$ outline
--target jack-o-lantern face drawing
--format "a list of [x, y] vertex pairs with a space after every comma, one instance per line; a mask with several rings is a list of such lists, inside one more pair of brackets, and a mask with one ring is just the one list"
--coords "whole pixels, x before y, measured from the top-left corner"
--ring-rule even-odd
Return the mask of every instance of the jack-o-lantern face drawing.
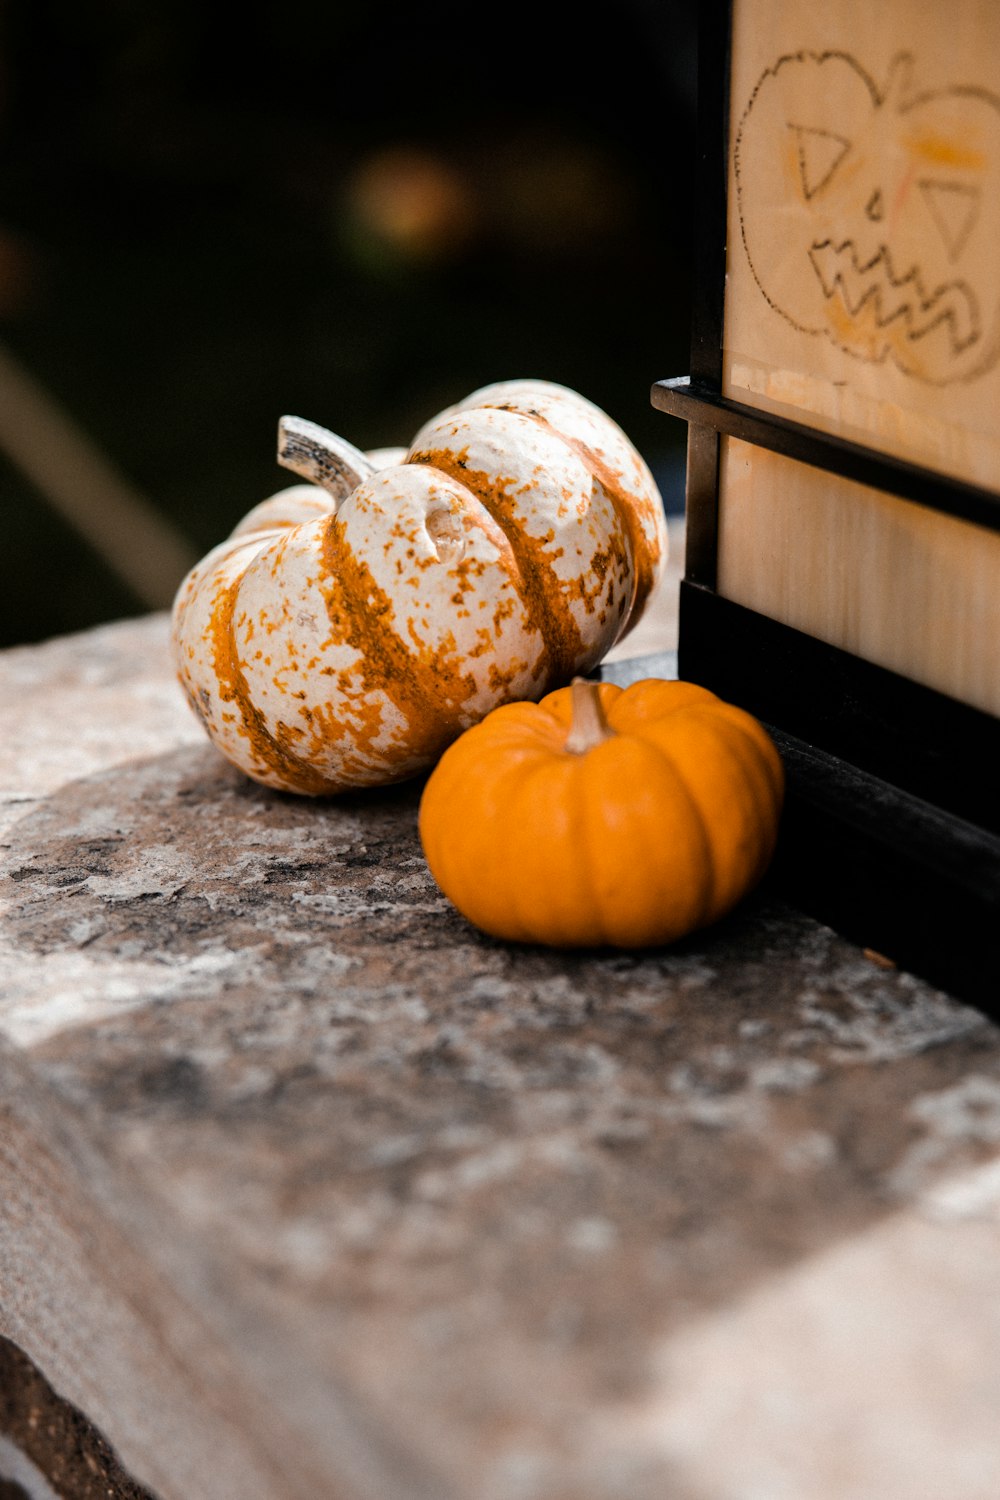
[[736, 140], [734, 162], [742, 237], [753, 274], [767, 302], [801, 332], [824, 335], [845, 352], [874, 364], [890, 360], [905, 374], [936, 385], [975, 378], [992, 366], [1000, 352], [1000, 99], [982, 89], [956, 86], [935, 92], [912, 91], [913, 58], [901, 53], [881, 90], [853, 58], [843, 53], [801, 53], [783, 57], [762, 76], [743, 115]]

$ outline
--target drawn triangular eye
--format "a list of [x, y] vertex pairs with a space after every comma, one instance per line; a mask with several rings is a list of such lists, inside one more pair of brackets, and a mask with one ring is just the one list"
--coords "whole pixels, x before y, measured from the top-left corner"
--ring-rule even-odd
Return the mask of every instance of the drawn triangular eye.
[[936, 227], [943, 241], [949, 260], [956, 261], [961, 254], [979, 214], [981, 193], [977, 186], [933, 179], [921, 179], [918, 184]]
[[804, 197], [808, 201], [827, 186], [851, 146], [850, 140], [838, 134], [822, 129], [789, 123], [789, 127], [796, 135], [800, 180]]

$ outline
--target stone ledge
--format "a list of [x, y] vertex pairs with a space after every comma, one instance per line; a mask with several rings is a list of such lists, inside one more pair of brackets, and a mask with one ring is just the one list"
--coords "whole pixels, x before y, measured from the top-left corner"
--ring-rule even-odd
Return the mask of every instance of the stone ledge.
[[1000, 1303], [991, 1270], [1000, 1236], [1000, 1047], [994, 1026], [908, 974], [885, 969], [763, 888], [726, 922], [667, 951], [567, 954], [496, 944], [464, 924], [432, 885], [416, 839], [417, 786], [315, 803], [269, 793], [238, 776], [207, 745], [172, 680], [162, 615], [0, 655], [4, 703], [2, 886], [0, 1323], [60, 1393], [96, 1423], [136, 1480], [167, 1500], [378, 1496], [380, 1500], [726, 1500], [754, 1492], [839, 1500], [867, 1497], [876, 1471], [880, 1500], [991, 1500], [1000, 1490], [994, 1399], [1000, 1376]]

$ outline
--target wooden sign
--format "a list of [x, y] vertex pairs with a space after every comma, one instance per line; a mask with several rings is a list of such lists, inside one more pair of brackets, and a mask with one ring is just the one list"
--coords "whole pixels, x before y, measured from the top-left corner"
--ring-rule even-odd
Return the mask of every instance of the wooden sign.
[[[737, 0], [733, 7], [726, 293], [722, 384], [725, 395], [981, 486], [1000, 488], [1000, 10], [979, 0], [932, 6], [913, 0], [874, 7], [849, 1], [817, 7], [802, 0]], [[726, 439], [721, 454], [718, 568], [719, 594], [975, 706], [1000, 714], [1000, 534]]]

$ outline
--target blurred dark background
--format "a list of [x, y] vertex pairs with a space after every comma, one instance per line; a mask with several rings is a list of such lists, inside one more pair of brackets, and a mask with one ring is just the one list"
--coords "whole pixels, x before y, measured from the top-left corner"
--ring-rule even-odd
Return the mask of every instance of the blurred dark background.
[[658, 475], [669, 511], [682, 508], [683, 427], [650, 408], [650, 382], [687, 370], [695, 88], [694, 0], [623, 0], [589, 14], [544, 0], [514, 11], [445, 3], [390, 9], [300, 0], [270, 7], [223, 8], [190, 0], [18, 1], [0, 11], [0, 471], [4, 517], [0, 645], [31, 641], [165, 603], [180, 568], [223, 538], [249, 506], [291, 481], [274, 463], [276, 419], [285, 411], [313, 418], [363, 447], [406, 442], [432, 413], [490, 380], [529, 376], [564, 382], [597, 402], [624, 427]]

